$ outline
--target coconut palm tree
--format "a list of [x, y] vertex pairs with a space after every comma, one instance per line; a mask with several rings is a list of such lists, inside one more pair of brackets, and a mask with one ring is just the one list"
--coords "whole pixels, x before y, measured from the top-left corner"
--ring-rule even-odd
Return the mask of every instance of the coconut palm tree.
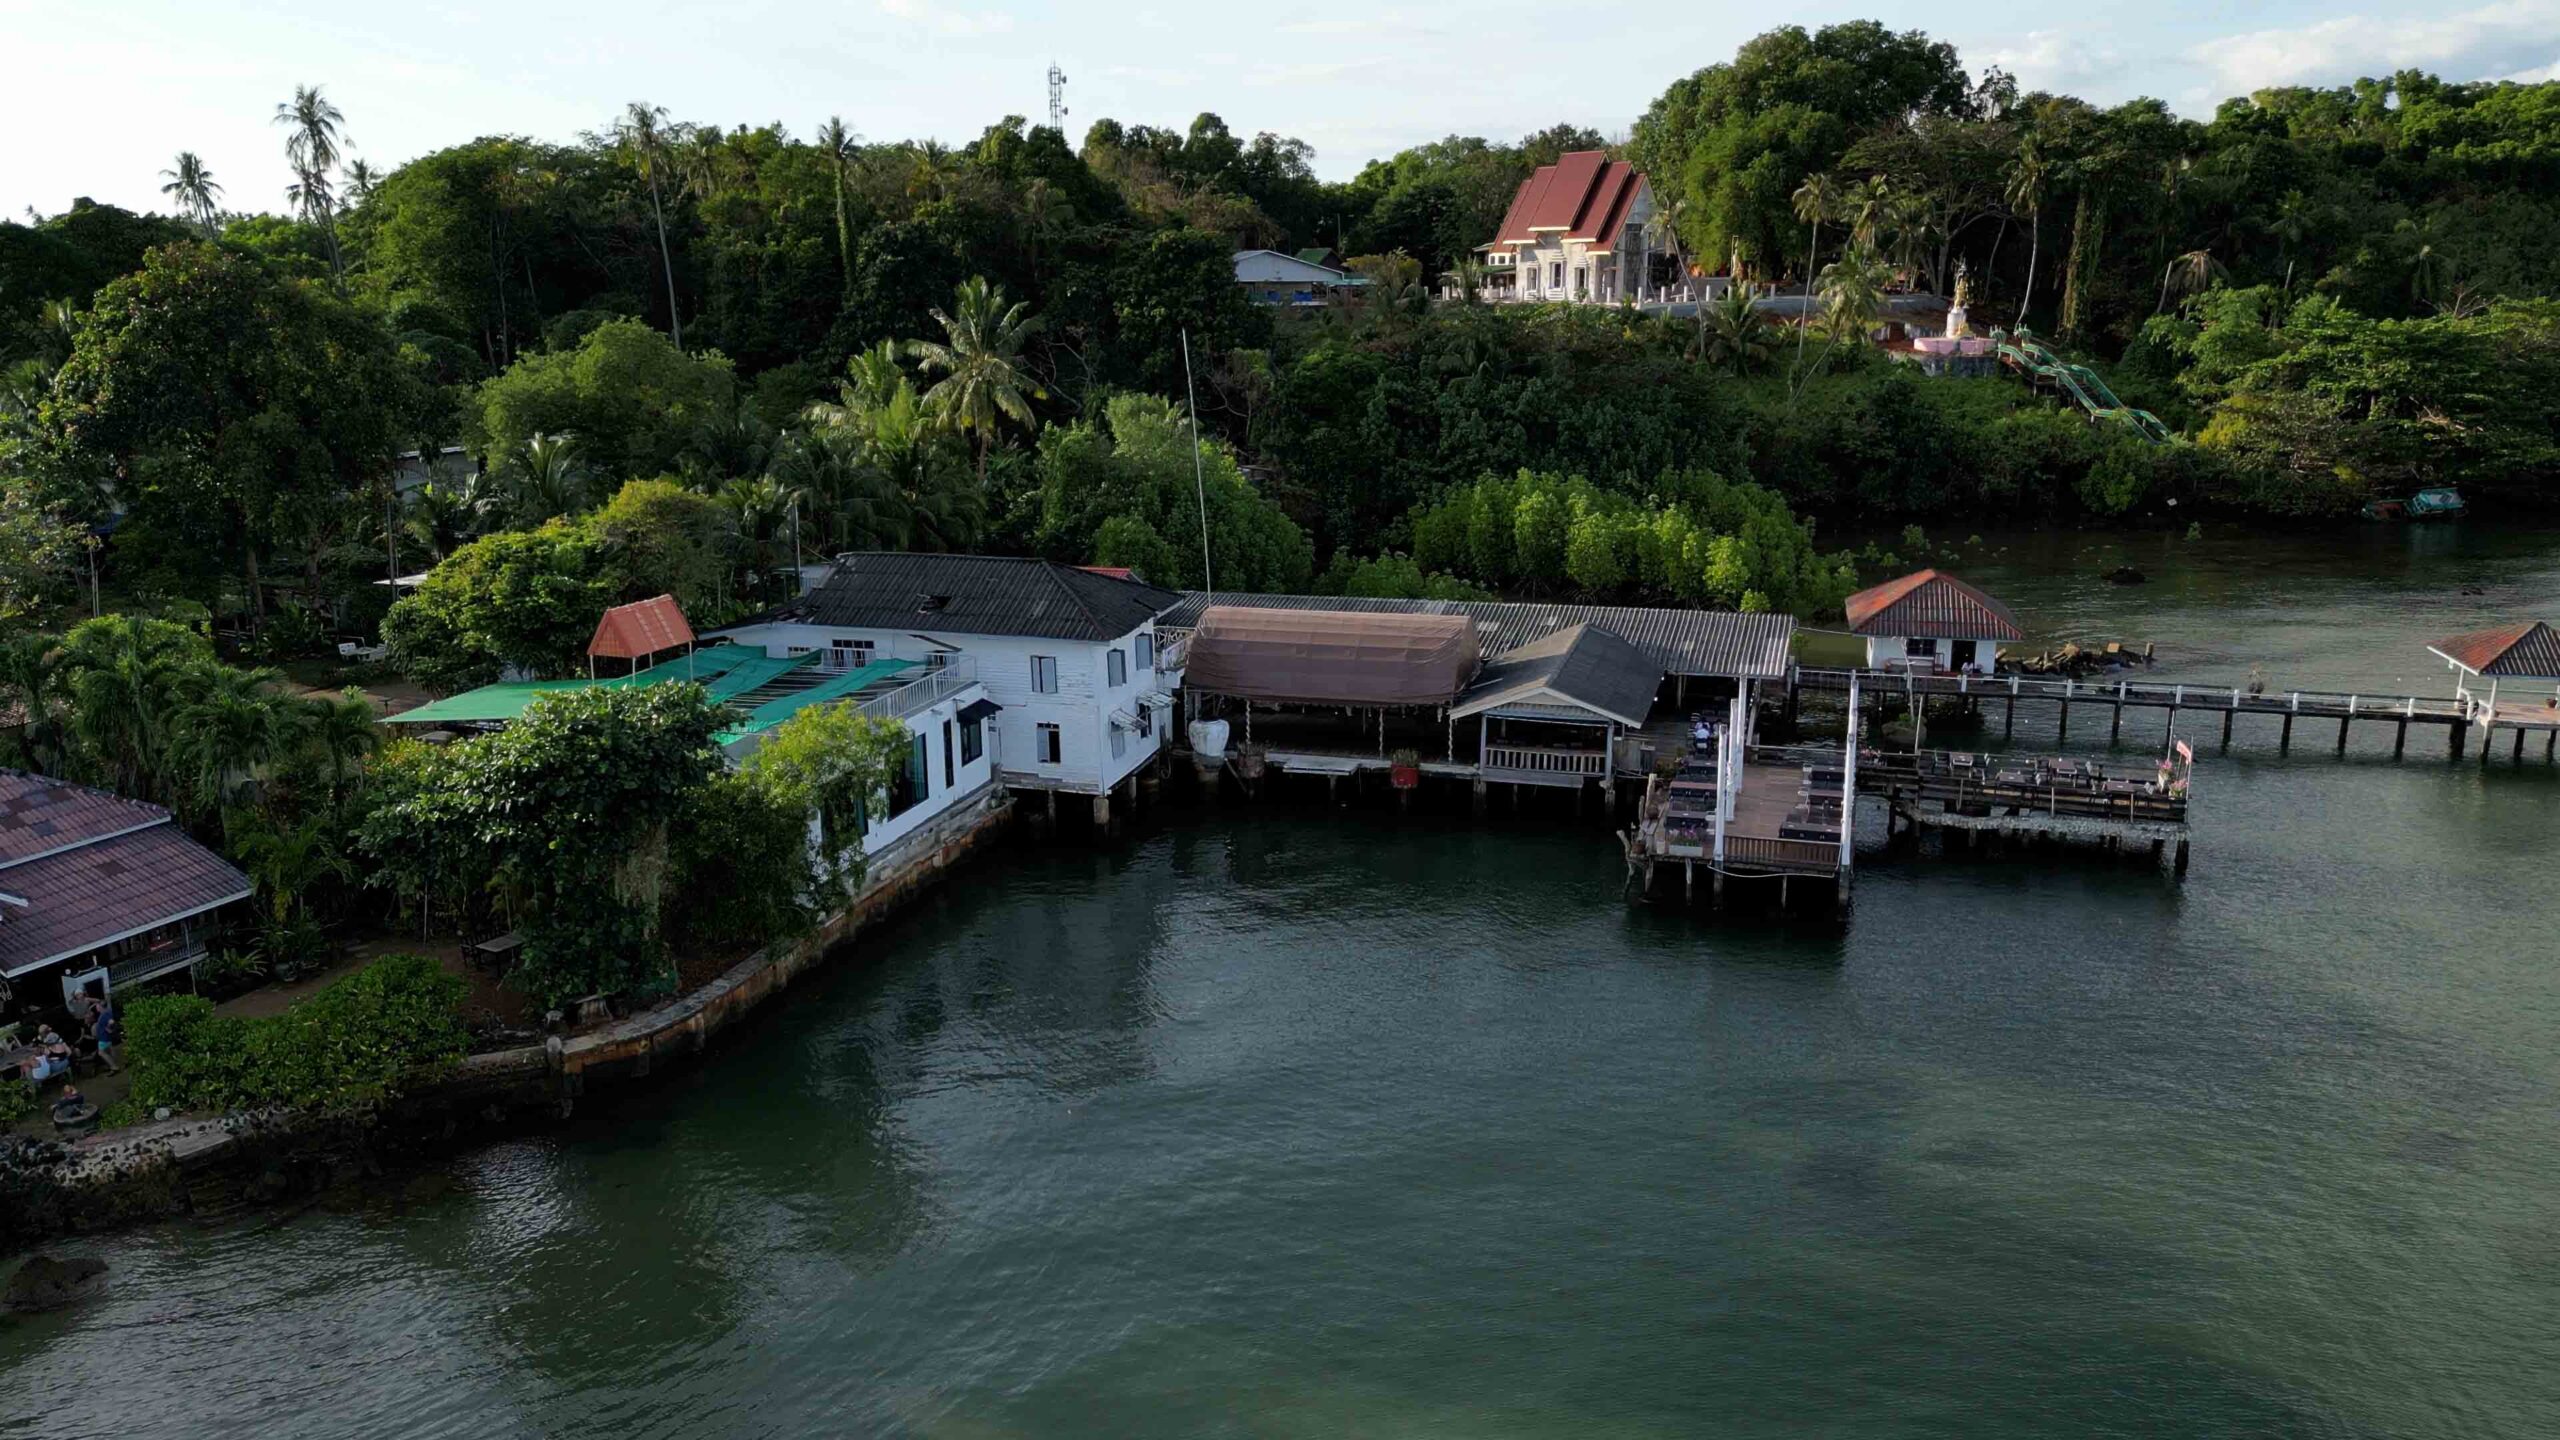
[[2040, 212], [2052, 180], [2052, 167], [2031, 135], [2021, 142], [2017, 156], [2009, 169], [2005, 187], [2005, 199], [2012, 210], [2027, 217], [2031, 226], [2030, 264], [2018, 309], [2018, 318], [2022, 325], [2032, 305], [2033, 291], [2040, 253]]
[[[836, 230], [843, 287], [848, 292], [852, 284], [852, 255], [848, 210], [849, 171], [861, 140], [839, 116], [830, 116], [816, 136], [816, 147], [827, 159], [832, 176]], [[1046, 185], [1046, 181], [1034, 181], [1034, 190]]]
[[2284, 268], [2283, 293], [2289, 296], [2291, 279], [2295, 263], [2290, 251], [2308, 236], [2312, 227], [2314, 207], [2301, 189], [2290, 189], [2279, 198], [2269, 229], [2279, 243], [2279, 256]]
[[2166, 302], [2173, 290], [2182, 295], [2194, 294], [2206, 289], [2226, 273], [2226, 267], [2207, 250], [2201, 248], [2186, 252], [2171, 259], [2164, 267], [2159, 299], [2155, 307], [2155, 314], [2165, 310]]
[[677, 138], [677, 165], [682, 178], [682, 189], [704, 201], [716, 200], [726, 187], [732, 168], [732, 157], [726, 137], [716, 125], [698, 125], [685, 128]]
[[573, 435], [536, 432], [502, 462], [498, 473], [511, 523], [529, 528], [557, 516], [573, 515], [587, 507], [592, 474]]
[[172, 168], [161, 172], [164, 183], [160, 193], [170, 196], [190, 220], [210, 235], [215, 229], [219, 220], [218, 198], [224, 188], [216, 182], [212, 171], [194, 151], [180, 151]]
[[1022, 197], [1022, 208], [1027, 232], [1032, 241], [1033, 258], [1036, 262], [1043, 246], [1074, 220], [1074, 206], [1045, 176], [1031, 180]]
[[348, 208], [363, 205], [371, 199], [379, 186], [381, 176], [361, 157], [350, 161], [346, 168]]
[[1849, 225], [1852, 241], [1858, 248], [1872, 252], [1880, 252], [1882, 239], [1890, 227], [1893, 188], [1885, 176], [1873, 175], [1864, 180], [1852, 183], [1842, 192], [1840, 216]]
[[335, 207], [330, 175], [341, 157], [343, 115], [324, 95], [320, 86], [297, 86], [291, 100], [277, 105], [273, 122], [288, 129], [287, 155], [297, 180], [287, 193], [308, 220], [322, 228], [330, 259], [334, 285], [343, 290], [343, 266], [334, 225]]
[[682, 336], [659, 178], [667, 168], [667, 113], [664, 108], [634, 100], [616, 125], [615, 136], [626, 157], [649, 186], [667, 292], [672, 337], [677, 348], [682, 349]]
[[1799, 318], [1798, 364], [1802, 362], [1805, 333], [1809, 328], [1819, 249], [1819, 236], [1822, 223], [1836, 215], [1841, 199], [1839, 183], [1830, 174], [1817, 172], [1808, 176], [1792, 196], [1794, 218], [1809, 224], [1808, 262], [1805, 276], [1803, 313]]
[[1001, 289], [974, 275], [958, 286], [956, 317], [937, 308], [930, 313], [946, 333], [944, 342], [908, 341], [903, 351], [925, 371], [943, 374], [922, 396], [926, 408], [946, 426], [974, 441], [979, 482], [984, 484], [988, 452], [1006, 419], [1030, 429], [1035, 423], [1030, 402], [1046, 395], [1024, 369], [1024, 348], [1040, 324], [1025, 302], [1007, 306]]
[[286, 930], [323, 881], [350, 877], [352, 869], [331, 842], [325, 817], [314, 816], [288, 828], [254, 815], [243, 817], [231, 841], [232, 854], [252, 881], [267, 907], [272, 930]]
[[1825, 320], [1835, 344], [1847, 339], [1853, 343], [1863, 342], [1871, 331], [1882, 306], [1884, 283], [1883, 269], [1870, 252], [1858, 248], [1824, 269], [1821, 287]]
[[327, 764], [333, 810], [342, 801], [345, 780], [353, 774], [364, 757], [379, 748], [384, 738], [372, 705], [360, 690], [350, 686], [335, 697], [317, 696], [303, 701], [307, 715], [305, 727], [309, 739]]

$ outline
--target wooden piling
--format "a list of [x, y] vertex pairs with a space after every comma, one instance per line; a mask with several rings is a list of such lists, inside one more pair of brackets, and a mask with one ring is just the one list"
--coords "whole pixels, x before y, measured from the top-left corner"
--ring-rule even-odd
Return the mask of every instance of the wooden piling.
[[2469, 726], [2467, 720], [2448, 725], [2450, 757], [2458, 762], [2464, 756]]
[[2006, 700], [2004, 720], [2004, 740], [2014, 738], [2015, 707], [2016, 703], [2014, 696]]
[[2341, 756], [2346, 752], [2349, 727], [2352, 720], [2343, 716], [2339, 722], [2335, 753]]
[[2120, 742], [2121, 725], [2123, 714], [2123, 702], [2121, 698], [2114, 702], [2111, 720], [2110, 741], [2111, 746]]
[[2283, 717], [2280, 735], [2280, 753], [2289, 753], [2291, 732], [2293, 727], [2294, 717], [2291, 712], [2287, 712]]
[[2393, 750], [2393, 759], [2397, 761], [2403, 757], [2408, 731], [2408, 722], [2403, 718], [2397, 725]]
[[2231, 743], [2234, 723], [2237, 712], [2235, 708], [2224, 712], [2221, 733], [2221, 747], [2226, 751]]
[[2057, 741], [2067, 740], [2070, 706], [2067, 699], [2060, 703], [2058, 717]]
[[2519, 727], [2514, 729], [2514, 738], [2512, 758], [2514, 762], [2520, 764], [2522, 759], [2525, 736], [2523, 729]]

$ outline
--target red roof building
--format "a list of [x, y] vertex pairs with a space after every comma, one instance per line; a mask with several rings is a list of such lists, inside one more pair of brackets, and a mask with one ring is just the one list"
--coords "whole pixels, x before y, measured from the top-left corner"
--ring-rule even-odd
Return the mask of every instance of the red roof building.
[[[1486, 282], [1497, 298], [1614, 303], [1623, 298], [1646, 299], [1682, 268], [1668, 238], [1645, 234], [1656, 207], [1647, 175], [1624, 160], [1612, 160], [1605, 151], [1568, 152], [1521, 182], [1494, 238], [1478, 248], [1486, 264]], [[1656, 239], [1664, 239], [1667, 248], [1655, 249]]]
[[2560, 681], [2560, 635], [2542, 621], [2527, 621], [2480, 631], [2469, 632], [2439, 640], [2429, 650], [2470, 674], [2485, 677]]
[[2024, 639], [2023, 627], [2003, 603], [1954, 576], [1931, 567], [1853, 594], [1845, 603], [1849, 631], [1868, 639], [1868, 662], [1871, 666], [1920, 664], [1925, 668], [1960, 672], [1970, 667], [1989, 674], [1995, 669], [1999, 645]]
[[591, 661], [598, 658], [620, 658], [637, 662], [667, 650], [691, 646], [696, 638], [673, 595], [663, 594], [647, 600], [611, 607], [601, 618], [587, 650]]

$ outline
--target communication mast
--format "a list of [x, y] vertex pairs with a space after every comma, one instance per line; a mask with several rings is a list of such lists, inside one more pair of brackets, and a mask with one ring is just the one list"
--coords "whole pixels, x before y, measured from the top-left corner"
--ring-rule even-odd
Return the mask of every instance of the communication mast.
[[1048, 113], [1050, 126], [1062, 131], [1069, 111], [1065, 101], [1065, 88], [1068, 77], [1053, 60], [1047, 71], [1048, 95]]

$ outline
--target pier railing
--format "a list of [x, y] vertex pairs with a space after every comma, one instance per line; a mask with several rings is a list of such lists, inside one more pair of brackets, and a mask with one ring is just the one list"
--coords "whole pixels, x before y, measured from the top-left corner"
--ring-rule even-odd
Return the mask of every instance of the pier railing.
[[1839, 867], [1839, 847], [1836, 842], [1748, 837], [1729, 833], [1724, 841], [1726, 862], [1765, 866], [1803, 873], [1835, 873]]
[[2307, 690], [2253, 693], [2245, 687], [2121, 680], [2086, 680], [2017, 674], [2003, 675], [1930, 674], [1899, 670], [1798, 667], [1795, 680], [1801, 688], [1847, 691], [1854, 676], [1868, 695], [2032, 699], [2061, 702], [2337, 718], [2459, 723], [2465, 718], [2459, 702], [2449, 699]]
[[1608, 754], [1601, 750], [1574, 750], [1509, 746], [1489, 744], [1483, 747], [1482, 766], [1487, 770], [1501, 769], [1593, 777], [1602, 777], [1608, 772]]

